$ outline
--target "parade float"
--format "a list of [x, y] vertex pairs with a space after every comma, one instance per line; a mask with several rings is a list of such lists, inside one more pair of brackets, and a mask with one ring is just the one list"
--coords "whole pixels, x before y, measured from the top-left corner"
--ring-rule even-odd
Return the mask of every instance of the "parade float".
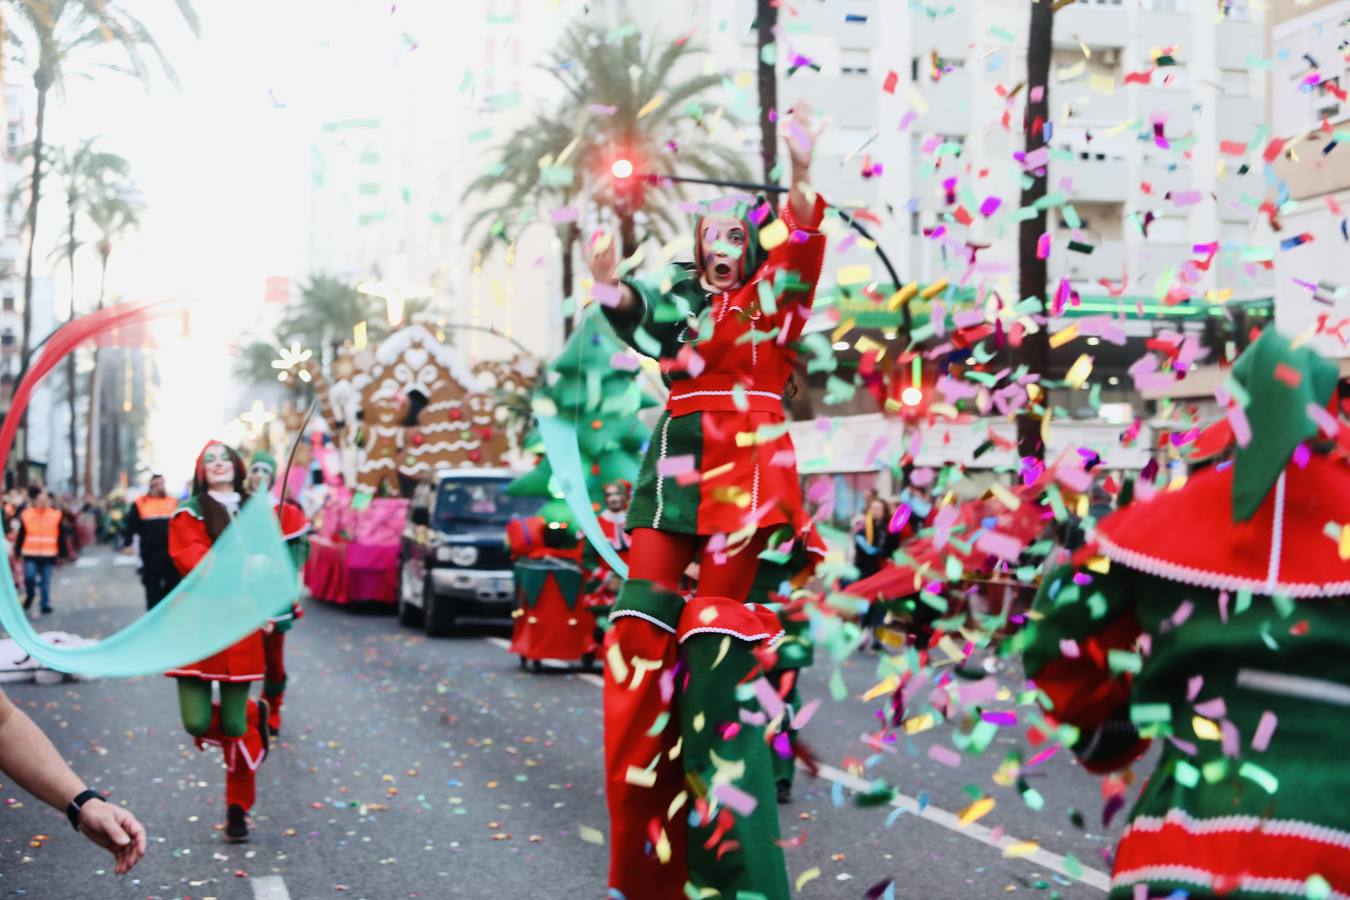
[[320, 456], [326, 494], [305, 572], [305, 585], [314, 598], [341, 604], [362, 600], [393, 604], [398, 600], [400, 545], [412, 496], [446, 469], [505, 467], [519, 454], [522, 437], [510, 422], [509, 411], [529, 389], [538, 365], [528, 356], [470, 366], [430, 322], [415, 320], [372, 348], [344, 348], [331, 363], [326, 376], [316, 364], [311, 371], [327, 436], [325, 451]]

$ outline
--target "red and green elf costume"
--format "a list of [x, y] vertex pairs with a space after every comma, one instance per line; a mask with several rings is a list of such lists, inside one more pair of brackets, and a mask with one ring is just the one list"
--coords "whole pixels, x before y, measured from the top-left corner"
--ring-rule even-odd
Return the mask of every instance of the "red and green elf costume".
[[[741, 258], [742, 287], [710, 294], [693, 264], [671, 265], [655, 280], [624, 278], [639, 302], [636, 315], [605, 309], [618, 335], [639, 352], [658, 359], [671, 392], [639, 472], [625, 526], [633, 535], [629, 577], [615, 601], [606, 642], [605, 720], [606, 790], [611, 820], [610, 890], [630, 900], [684, 898], [687, 889], [733, 897], [741, 890], [766, 898], [787, 898], [789, 890], [779, 837], [772, 755], [757, 695], [765, 667], [759, 653], [783, 634], [777, 617], [764, 607], [744, 603], [764, 539], [776, 530], [823, 553], [804, 508], [793, 449], [784, 424], [783, 394], [795, 361], [795, 344], [809, 316], [827, 239], [818, 231], [826, 204], [817, 196], [808, 221], [797, 222], [789, 204], [781, 211], [790, 236], [765, 252], [759, 230], [773, 216], [768, 204], [736, 210], [747, 235]], [[702, 544], [699, 589], [688, 604], [677, 590], [681, 571], [694, 545]], [[679, 561], [664, 568], [658, 559], [669, 548]], [[718, 595], [729, 584], [742, 585], [739, 596]], [[756, 535], [747, 548], [734, 552], [744, 535]]]
[[[264, 680], [265, 660], [262, 632], [257, 630], [231, 646], [199, 662], [170, 671], [165, 674], [178, 679], [180, 708], [185, 729], [197, 739], [198, 746], [211, 744], [222, 747], [227, 772], [225, 794], [227, 807], [238, 807], [247, 813], [256, 799], [255, 772], [267, 754], [270, 739], [266, 702], [257, 702], [249, 696], [249, 683]], [[214, 542], [245, 500], [244, 465], [236, 453], [218, 442], [210, 442], [196, 461], [192, 495], [181, 503], [169, 523], [169, 553], [180, 574], [186, 577], [210, 551]], [[223, 493], [209, 492], [205, 472], [205, 456], [216, 446], [229, 456], [235, 471], [233, 491]], [[219, 685], [220, 702], [211, 703], [212, 684]]]
[[[288, 613], [272, 619], [272, 629], [263, 633], [265, 668], [263, 684], [263, 697], [268, 701], [270, 729], [275, 733], [280, 731], [281, 714], [288, 677], [285, 666], [285, 636], [304, 612], [297, 601]], [[308, 555], [310, 524], [301, 507], [288, 498], [284, 501], [274, 495], [273, 504], [281, 529], [297, 571], [301, 570]], [[268, 487], [277, 481], [277, 461], [269, 452], [258, 450], [249, 460], [249, 471], [259, 466], [269, 466]]]
[[1110, 897], [1120, 900], [1182, 892], [1190, 897], [1253, 900], [1308, 896], [1350, 898], [1350, 719], [1350, 543], [1341, 535], [1350, 518], [1350, 466], [1324, 429], [1346, 433], [1324, 409], [1337, 390], [1337, 368], [1306, 349], [1295, 349], [1269, 328], [1232, 369], [1253, 434], [1225, 461], [1194, 474], [1182, 488], [1139, 499], [1100, 522], [1095, 538], [1075, 559], [1082, 568], [1062, 568], [1045, 580], [1033, 609], [1033, 623], [1017, 640], [1028, 671], [1087, 768], [1105, 773], [1133, 762], [1152, 738], [1163, 742], [1158, 765], [1141, 794], [1116, 852]]
[[510, 652], [520, 657], [522, 662], [549, 659], [577, 661], [596, 652], [594, 615], [580, 601], [583, 577], [580, 565], [581, 551], [570, 531], [561, 522], [551, 529], [542, 516], [528, 519], [512, 519], [507, 526], [508, 547], [515, 562], [513, 573], [520, 605], [515, 614]]

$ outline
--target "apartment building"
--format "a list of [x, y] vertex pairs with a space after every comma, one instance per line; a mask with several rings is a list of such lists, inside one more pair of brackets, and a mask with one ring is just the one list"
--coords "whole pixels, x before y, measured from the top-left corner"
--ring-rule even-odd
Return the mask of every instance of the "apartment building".
[[1349, 361], [1350, 281], [1340, 262], [1347, 243], [1346, 217], [1350, 210], [1350, 152], [1339, 146], [1337, 134], [1350, 116], [1344, 88], [1350, 66], [1345, 49], [1350, 38], [1350, 2], [1275, 0], [1267, 10], [1266, 35], [1273, 64], [1269, 71], [1269, 114], [1274, 137], [1284, 142], [1283, 151], [1272, 160], [1276, 177], [1269, 193], [1281, 206], [1279, 238], [1292, 246], [1278, 255], [1275, 272], [1275, 311], [1277, 327], [1291, 335], [1312, 334], [1312, 345], [1325, 355]]

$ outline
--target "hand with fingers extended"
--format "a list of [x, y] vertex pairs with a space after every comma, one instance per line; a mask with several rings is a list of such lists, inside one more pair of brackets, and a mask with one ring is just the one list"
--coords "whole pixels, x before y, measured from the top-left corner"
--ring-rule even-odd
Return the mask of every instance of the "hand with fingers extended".
[[147, 839], [145, 829], [130, 811], [99, 799], [91, 799], [80, 808], [79, 831], [93, 843], [111, 852], [114, 857], [116, 874], [123, 875], [130, 871], [142, 858], [146, 851]]
[[586, 244], [583, 254], [596, 284], [606, 286], [612, 289], [617, 288], [617, 299], [612, 303], [604, 303], [610, 312], [629, 316], [637, 307], [637, 300], [631, 289], [619, 282], [619, 251], [615, 237], [612, 233], [597, 229]]
[[791, 108], [784, 126], [784, 138], [792, 168], [788, 202], [793, 214], [801, 222], [807, 222], [815, 202], [815, 192], [810, 186], [810, 172], [818, 139], [825, 129], [823, 124], [816, 124], [809, 104], [802, 100]]

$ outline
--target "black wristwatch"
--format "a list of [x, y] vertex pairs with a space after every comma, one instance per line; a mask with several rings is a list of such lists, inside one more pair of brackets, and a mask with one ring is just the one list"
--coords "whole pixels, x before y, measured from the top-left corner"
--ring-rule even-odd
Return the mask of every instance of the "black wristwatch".
[[69, 804], [66, 811], [67, 816], [73, 828], [78, 831], [82, 806], [92, 799], [103, 799], [100, 792], [91, 788], [86, 788], [73, 799]]

